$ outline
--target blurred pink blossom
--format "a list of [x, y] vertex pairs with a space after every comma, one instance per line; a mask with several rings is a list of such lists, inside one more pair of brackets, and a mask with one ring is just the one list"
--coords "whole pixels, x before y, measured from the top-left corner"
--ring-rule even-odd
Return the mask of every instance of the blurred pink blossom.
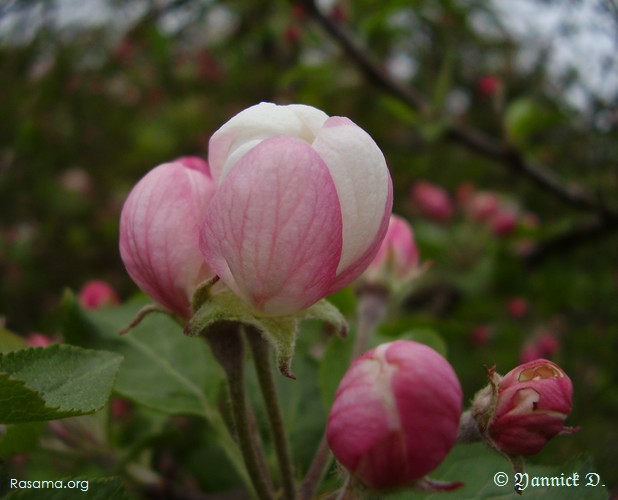
[[436, 222], [445, 222], [451, 219], [453, 215], [453, 206], [448, 194], [444, 189], [428, 181], [421, 181], [414, 184], [410, 192], [410, 196], [412, 204], [422, 215]]
[[91, 309], [97, 309], [106, 306], [115, 305], [119, 303], [119, 299], [117, 294], [110, 284], [104, 281], [98, 280], [93, 280], [86, 282], [79, 293], [79, 302], [84, 308]]
[[408, 282], [413, 276], [419, 272], [419, 252], [415, 242], [412, 228], [405, 219], [393, 214], [390, 218], [388, 229], [385, 237], [375, 257], [365, 272], [362, 276], [363, 281], [369, 283], [380, 284], [396, 288]]

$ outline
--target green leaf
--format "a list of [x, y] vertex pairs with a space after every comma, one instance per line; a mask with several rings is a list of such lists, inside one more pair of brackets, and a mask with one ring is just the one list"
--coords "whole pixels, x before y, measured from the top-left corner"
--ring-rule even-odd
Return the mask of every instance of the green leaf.
[[505, 114], [505, 126], [509, 137], [512, 141], [520, 146], [526, 146], [533, 135], [545, 131], [560, 121], [560, 117], [546, 108], [529, 98], [523, 98], [513, 101], [507, 108]]
[[33, 423], [17, 424], [5, 426], [0, 426], [0, 458], [6, 458], [18, 454], [27, 452], [36, 448], [40, 436], [44, 428], [43, 422], [31, 422]]
[[17, 335], [1, 326], [0, 327], [0, 353], [4, 353], [18, 350], [26, 348], [27, 344], [25, 340]]
[[[87, 497], [90, 500], [129, 500], [130, 498], [122, 482], [117, 478], [83, 479], [66, 478], [59, 480], [46, 482], [42, 481], [30, 480], [30, 485], [25, 481], [16, 485], [23, 484], [23, 489], [11, 489], [9, 494], [3, 498], [7, 500], [39, 500], [44, 497], [47, 500], [82, 500]], [[77, 486], [73, 488], [68, 488], [69, 485]]]
[[74, 299], [68, 294], [64, 301], [67, 312], [67, 337], [86, 345], [110, 350], [123, 355], [124, 359], [113, 390], [126, 398], [153, 409], [173, 415], [192, 415], [206, 416], [210, 403], [214, 399], [223, 375], [203, 339], [186, 337], [177, 323], [165, 314], [151, 314], [127, 334], [120, 336], [118, 332], [128, 325], [143, 305], [142, 300], [115, 308], [83, 311]]
[[318, 370], [318, 383], [320, 391], [321, 400], [325, 410], [329, 411], [334, 399], [339, 384], [350, 364], [353, 342], [349, 339], [342, 339], [337, 337], [333, 337], [328, 344]]
[[22, 423], [55, 419], [92, 413], [102, 408], [107, 401], [121, 362], [123, 357], [109, 352], [87, 350], [67, 345], [56, 345], [46, 348], [31, 348], [0, 355], [0, 423]]
[[[457, 498], [476, 499], [517, 499], [542, 498], [546, 500], [599, 500], [608, 498], [608, 491], [600, 483], [598, 487], [585, 486], [585, 474], [596, 471], [591, 459], [585, 457], [581, 457], [563, 464], [554, 466], [526, 465], [525, 470], [529, 477], [568, 477], [576, 473], [580, 475], [579, 487], [527, 487], [521, 496], [514, 493], [514, 474], [508, 461], [482, 444], [472, 445], [459, 445], [454, 448], [443, 463], [433, 472], [428, 475], [433, 479], [451, 482], [462, 481], [466, 484], [450, 495]], [[446, 493], [422, 493], [407, 491], [387, 496], [388, 500], [411, 500], [447, 497]], [[494, 476], [501, 472], [507, 473], [508, 483], [502, 487], [495, 485]]]
[[346, 318], [341, 313], [337, 307], [325, 299], [323, 299], [304, 311], [302, 315], [301, 319], [315, 319], [323, 322], [331, 326], [343, 337], [347, 336], [348, 330], [348, 324]]

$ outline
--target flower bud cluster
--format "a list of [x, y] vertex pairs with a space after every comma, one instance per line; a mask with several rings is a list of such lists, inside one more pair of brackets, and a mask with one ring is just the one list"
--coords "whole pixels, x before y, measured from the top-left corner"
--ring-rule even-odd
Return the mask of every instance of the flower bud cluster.
[[376, 144], [367, 133], [347, 118], [329, 117], [317, 108], [301, 105], [278, 106], [270, 103], [262, 103], [242, 111], [225, 124], [210, 138], [208, 163], [196, 158], [184, 158], [161, 165], [149, 172], [132, 190], [122, 210], [120, 234], [120, 252], [127, 271], [140, 288], [171, 312], [186, 319], [192, 315], [192, 297], [200, 284], [217, 276], [260, 315], [273, 316], [295, 314], [355, 280], [374, 258], [387, 229], [392, 203], [392, 185], [384, 157]]

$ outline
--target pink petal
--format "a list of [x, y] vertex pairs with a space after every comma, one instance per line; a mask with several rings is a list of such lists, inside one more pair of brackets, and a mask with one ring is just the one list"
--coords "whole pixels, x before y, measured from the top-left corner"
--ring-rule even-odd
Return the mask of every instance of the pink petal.
[[317, 154], [304, 141], [290, 137], [280, 136], [264, 140], [241, 158], [221, 183], [208, 209], [201, 236], [201, 248], [204, 256], [214, 270], [228, 286], [257, 309], [267, 314], [282, 315], [296, 312], [309, 306], [324, 296], [332, 283], [340, 259], [342, 243], [342, 226], [340, 208], [334, 184], [326, 166]]
[[185, 317], [190, 316], [190, 299], [195, 288], [199, 283], [213, 275], [199, 251], [199, 223], [215, 190], [214, 184], [204, 171], [187, 167], [181, 163], [169, 163], [161, 165], [148, 173], [133, 189], [126, 201], [121, 214], [120, 237], [120, 252], [128, 273], [144, 292], [171, 311]]

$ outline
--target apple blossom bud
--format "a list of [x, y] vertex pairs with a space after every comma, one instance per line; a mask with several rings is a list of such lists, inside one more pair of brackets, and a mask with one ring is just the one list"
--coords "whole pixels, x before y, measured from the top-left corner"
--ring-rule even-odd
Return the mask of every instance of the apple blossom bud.
[[209, 143], [209, 162], [218, 187], [204, 219], [201, 235], [201, 248], [205, 259], [225, 284], [261, 314], [274, 316], [292, 314], [304, 309], [355, 280], [373, 259], [386, 232], [392, 204], [392, 184], [383, 154], [368, 134], [347, 118], [329, 117], [317, 108], [301, 105], [278, 106], [271, 103], [261, 103], [239, 113], [215, 132]]
[[498, 236], [506, 236], [512, 233], [516, 229], [517, 223], [517, 214], [511, 210], [500, 210], [495, 213], [491, 219], [491, 227], [494, 234]]
[[28, 334], [26, 338], [26, 342], [29, 347], [46, 347], [54, 343], [53, 342], [52, 338], [46, 335], [41, 333], [35, 332]]
[[479, 192], [474, 195], [469, 202], [468, 210], [472, 219], [478, 222], [488, 221], [494, 217], [499, 208], [499, 201], [498, 197], [495, 193], [487, 192]]
[[378, 346], [355, 360], [341, 381], [331, 409], [327, 426], [327, 440], [336, 458], [355, 477], [366, 486], [375, 489], [387, 489], [415, 485], [441, 463], [455, 442], [462, 406], [462, 390], [456, 374], [448, 362], [437, 352], [425, 345], [410, 341], [401, 340]]
[[469, 339], [472, 344], [476, 347], [481, 347], [487, 345], [490, 341], [493, 335], [493, 331], [489, 326], [485, 325], [479, 325], [474, 327], [471, 331], [469, 335]]
[[410, 193], [412, 204], [422, 215], [437, 222], [445, 222], [451, 219], [453, 215], [453, 208], [452, 203], [446, 191], [440, 187], [432, 183], [425, 181], [420, 181], [413, 186]]
[[572, 383], [564, 371], [553, 362], [543, 359], [538, 359], [518, 366], [502, 377], [495, 373], [494, 369], [489, 370], [490, 385], [477, 394], [473, 402], [471, 411], [485, 440], [492, 446], [511, 456], [532, 455], [538, 453], [554, 435], [573, 433], [578, 429], [565, 427], [564, 422], [572, 409]]
[[116, 305], [120, 302], [117, 293], [107, 282], [99, 280], [91, 280], [86, 283], [79, 292], [79, 301], [82, 306], [87, 309], [96, 309], [107, 306]]
[[523, 297], [515, 297], [508, 301], [507, 308], [508, 314], [513, 318], [520, 318], [524, 317], [527, 313], [529, 308], [529, 302]]
[[480, 79], [477, 85], [477, 89], [480, 94], [486, 96], [491, 96], [502, 90], [502, 82], [500, 78], [496, 76], [492, 75], [486, 75]]
[[194, 291], [200, 283], [214, 276], [202, 256], [199, 247], [199, 226], [216, 188], [206, 163], [198, 158], [185, 158], [158, 166], [141, 179], [129, 195], [122, 210], [120, 225], [120, 253], [128, 273], [143, 291], [171, 312], [186, 318], [191, 315], [191, 301]]
[[419, 272], [419, 252], [415, 242], [412, 228], [402, 217], [391, 215], [387, 233], [375, 257], [365, 272], [362, 276], [363, 282], [372, 284], [383, 285], [389, 288], [397, 288], [409, 281], [413, 276]]
[[520, 354], [520, 361], [523, 363], [533, 361], [540, 358], [550, 358], [556, 354], [560, 346], [559, 340], [555, 333], [548, 331], [543, 331], [538, 335], [524, 345]]

